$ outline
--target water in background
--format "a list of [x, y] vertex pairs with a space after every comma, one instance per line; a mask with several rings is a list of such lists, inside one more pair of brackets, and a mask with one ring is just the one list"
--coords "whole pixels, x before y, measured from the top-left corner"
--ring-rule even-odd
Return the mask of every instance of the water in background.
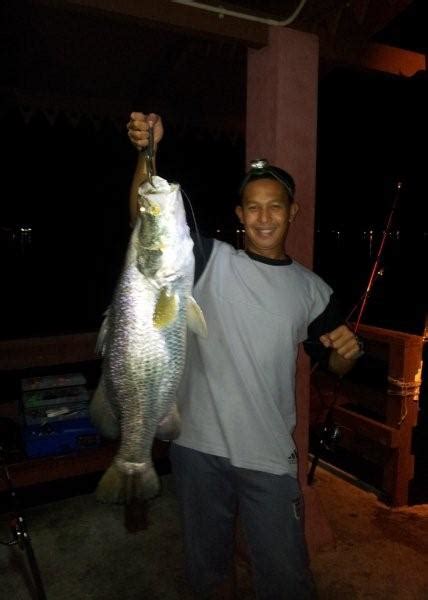
[[[315, 247], [315, 269], [335, 290], [340, 300], [344, 314], [356, 321], [362, 300], [368, 289], [367, 301], [360, 322], [372, 325], [419, 335], [424, 333], [426, 319], [428, 312], [425, 286], [427, 257], [428, 235], [418, 231], [413, 235], [394, 229], [387, 235], [379, 261], [376, 262], [384, 231], [369, 230], [336, 230], [317, 231]], [[373, 273], [373, 279], [369, 289], [369, 282]]]

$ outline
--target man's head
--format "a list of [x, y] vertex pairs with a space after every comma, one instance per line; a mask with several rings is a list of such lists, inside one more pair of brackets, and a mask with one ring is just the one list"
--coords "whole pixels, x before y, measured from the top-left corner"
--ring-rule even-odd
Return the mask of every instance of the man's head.
[[239, 188], [239, 194], [242, 204], [242, 196], [246, 185], [251, 181], [263, 178], [271, 179], [275, 179], [281, 183], [285, 188], [290, 199], [293, 200], [295, 193], [295, 182], [291, 175], [286, 171], [269, 163], [266, 159], [258, 159], [251, 161], [250, 168], [246, 174]]
[[285, 242], [288, 231], [289, 225], [294, 219], [298, 211], [298, 206], [294, 201], [295, 184], [293, 179], [286, 171], [271, 165], [265, 160], [253, 161], [240, 187], [240, 203], [236, 208], [236, 214], [245, 228], [247, 249], [252, 252], [269, 258], [280, 259], [285, 257]]

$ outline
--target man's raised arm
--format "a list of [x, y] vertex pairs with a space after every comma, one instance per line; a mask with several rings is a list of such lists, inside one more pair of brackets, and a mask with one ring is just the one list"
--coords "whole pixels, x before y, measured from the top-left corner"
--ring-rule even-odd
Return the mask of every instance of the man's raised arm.
[[149, 146], [149, 128], [153, 126], [154, 142], [154, 149], [156, 154], [157, 146], [163, 136], [163, 125], [160, 116], [153, 113], [146, 115], [140, 112], [132, 112], [127, 126], [129, 139], [134, 146], [139, 152], [136, 167], [131, 184], [129, 200], [130, 217], [132, 227], [136, 221], [137, 211], [138, 189], [148, 178], [146, 155], [144, 151]]

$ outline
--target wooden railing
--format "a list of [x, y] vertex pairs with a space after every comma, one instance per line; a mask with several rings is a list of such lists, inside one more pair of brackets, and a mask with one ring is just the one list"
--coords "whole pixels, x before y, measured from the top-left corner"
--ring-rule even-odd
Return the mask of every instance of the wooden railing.
[[364, 459], [378, 466], [382, 474], [380, 484], [383, 498], [395, 507], [408, 504], [409, 483], [414, 476], [414, 457], [412, 453], [412, 437], [418, 418], [422, 363], [423, 337], [361, 324], [359, 333], [365, 340], [367, 366], [371, 360], [385, 367], [379, 371], [376, 381], [368, 371], [360, 380], [349, 375], [339, 383], [331, 376], [318, 370], [312, 374], [311, 422], [313, 428], [319, 421], [319, 392], [322, 396], [325, 414], [329, 407], [331, 419], [339, 428], [338, 448], [342, 448], [354, 456], [356, 461]]
[[44, 367], [48, 367], [63, 364], [71, 364], [89, 361], [97, 359], [95, 351], [97, 332], [86, 332], [84, 333], [45, 337], [24, 338], [9, 340], [0, 340], [0, 371], [14, 371]]

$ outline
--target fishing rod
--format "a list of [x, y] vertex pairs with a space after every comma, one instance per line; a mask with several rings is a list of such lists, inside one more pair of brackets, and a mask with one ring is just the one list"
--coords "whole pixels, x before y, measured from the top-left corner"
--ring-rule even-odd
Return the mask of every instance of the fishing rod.
[[11, 501], [12, 514], [11, 516], [10, 527], [12, 535], [12, 539], [5, 541], [0, 541], [0, 544], [6, 546], [18, 545], [25, 552], [35, 587], [36, 596], [37, 600], [47, 600], [47, 598], [43, 584], [40, 571], [32, 545], [30, 535], [24, 517], [19, 511], [16, 496], [16, 492], [7, 466], [4, 448], [0, 444], [0, 468], [2, 468], [3, 472], [8, 488]]
[[[383, 233], [376, 257], [369, 275], [368, 283], [364, 292], [360, 299], [352, 309], [345, 320], [348, 325], [352, 316], [360, 306], [358, 315], [354, 325], [350, 327], [356, 336], [360, 326], [362, 317], [367, 306], [368, 300], [374, 284], [380, 273], [379, 266], [384, 249], [386, 240], [389, 234], [392, 222], [399, 200], [403, 182], [399, 181], [397, 183], [392, 205], [388, 215]], [[329, 449], [340, 439], [340, 431], [338, 426], [334, 423], [333, 416], [333, 411], [336, 405], [338, 397], [338, 389], [343, 377], [339, 377], [334, 386], [333, 399], [328, 408], [327, 413], [322, 426], [316, 450], [315, 450], [307, 478], [307, 484], [312, 485], [314, 478], [315, 470], [319, 461], [321, 452], [324, 448]], [[311, 371], [311, 376], [318, 367], [320, 363], [316, 363]], [[360, 340], [360, 350], [363, 351], [363, 345]]]
[[[397, 182], [393, 203], [387, 220], [376, 257], [369, 277], [368, 284], [360, 302], [362, 303], [353, 329], [354, 334], [358, 331], [362, 316], [365, 310], [368, 299], [375, 281], [380, 272], [379, 267], [380, 261], [384, 248], [386, 239], [389, 233], [394, 213], [398, 204], [400, 194], [402, 186], [402, 182]], [[357, 308], [359, 303], [357, 303], [348, 316], [346, 320], [349, 321]]]

